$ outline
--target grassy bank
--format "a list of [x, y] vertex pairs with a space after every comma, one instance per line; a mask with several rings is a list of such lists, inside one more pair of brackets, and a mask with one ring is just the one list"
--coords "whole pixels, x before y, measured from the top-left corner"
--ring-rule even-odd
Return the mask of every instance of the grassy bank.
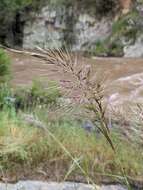
[[[90, 177], [95, 183], [101, 181], [115, 181], [126, 182], [125, 181], [121, 168], [121, 164], [124, 169], [126, 176], [130, 178], [139, 179], [143, 174], [143, 168], [142, 164], [143, 156], [141, 153], [141, 147], [137, 147], [133, 144], [131, 144], [123, 138], [120, 134], [115, 131], [112, 132], [112, 137], [116, 150], [116, 154], [114, 153], [104, 137], [100, 134], [88, 133], [80, 127], [81, 123], [72, 120], [61, 118], [55, 122], [47, 117], [42, 120], [47, 129], [39, 129], [24, 122], [21, 116], [16, 114], [12, 109], [10, 112], [6, 111], [1, 111], [0, 116], [0, 158], [1, 173], [7, 176], [12, 176], [12, 178], [17, 179], [25, 175], [31, 179], [34, 174], [34, 178], [52, 179], [61, 181], [65, 180], [86, 181]], [[44, 115], [39, 110], [38, 115]]]

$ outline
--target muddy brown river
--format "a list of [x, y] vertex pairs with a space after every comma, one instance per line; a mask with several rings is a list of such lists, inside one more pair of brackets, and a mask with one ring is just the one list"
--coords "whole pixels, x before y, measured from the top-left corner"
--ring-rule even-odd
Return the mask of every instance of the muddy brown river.
[[[143, 59], [138, 59], [134, 58], [130, 59], [126, 58], [90, 58], [92, 59], [86, 58], [79, 58], [79, 64], [83, 62], [92, 66], [93, 73], [99, 73], [106, 78], [105, 82], [108, 90], [107, 97], [109, 103], [115, 106], [124, 105], [125, 102], [138, 102], [142, 103], [143, 101]], [[54, 65], [49, 65], [43, 60], [31, 56], [18, 53], [8, 52], [11, 58], [13, 63], [12, 67], [13, 75], [12, 84], [18, 86], [31, 84], [32, 80], [36, 79], [53, 80], [59, 81], [62, 86], [66, 85], [70, 80], [69, 74], [59, 72], [59, 68]]]

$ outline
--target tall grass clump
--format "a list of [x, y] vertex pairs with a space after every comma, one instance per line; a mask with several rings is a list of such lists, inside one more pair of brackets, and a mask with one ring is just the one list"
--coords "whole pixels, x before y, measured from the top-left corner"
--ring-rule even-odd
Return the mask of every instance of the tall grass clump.
[[[123, 141], [121, 137], [119, 137], [115, 131], [112, 131], [111, 136], [113, 141], [116, 145], [116, 156], [102, 135], [97, 136], [93, 133], [88, 133], [82, 128], [78, 122], [69, 120], [61, 122], [57, 121], [48, 123], [48, 116], [44, 115], [47, 117], [47, 121], [45, 121], [34, 118], [34, 122], [40, 122], [41, 128], [35, 125], [27, 124], [20, 115], [13, 114], [10, 112], [4, 111], [0, 113], [0, 142], [1, 146], [0, 151], [0, 165], [4, 175], [12, 174], [14, 176], [18, 179], [24, 175], [30, 178], [33, 173], [35, 177], [38, 176], [38, 171], [54, 180], [76, 180], [80, 179], [80, 181], [93, 183], [95, 179], [100, 181], [109, 180], [120, 182], [124, 182], [124, 177], [120, 168], [119, 158], [120, 159], [129, 179], [133, 179], [142, 174], [143, 167], [142, 166], [142, 161], [143, 157], [135, 147], [127, 142]], [[41, 117], [43, 117], [44, 110], [42, 110]]]
[[5, 109], [9, 109], [14, 108], [15, 99], [14, 99], [13, 95], [12, 90], [8, 84], [7, 83], [4, 83], [0, 84], [0, 110]]
[[11, 63], [10, 59], [6, 53], [3, 49], [0, 49], [0, 109], [1, 109], [5, 106], [10, 106], [11, 103], [10, 103], [11, 91], [9, 86], [9, 82], [11, 75]]
[[6, 53], [3, 49], [0, 49], [0, 84], [8, 81], [10, 76], [10, 62], [11, 64], [10, 59]]

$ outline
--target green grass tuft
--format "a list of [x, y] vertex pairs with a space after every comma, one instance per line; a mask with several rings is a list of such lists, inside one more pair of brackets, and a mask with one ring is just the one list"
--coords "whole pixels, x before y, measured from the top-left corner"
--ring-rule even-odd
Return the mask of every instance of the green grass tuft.
[[5, 50], [0, 49], [0, 83], [7, 82], [10, 76], [10, 60], [8, 56], [4, 51]]

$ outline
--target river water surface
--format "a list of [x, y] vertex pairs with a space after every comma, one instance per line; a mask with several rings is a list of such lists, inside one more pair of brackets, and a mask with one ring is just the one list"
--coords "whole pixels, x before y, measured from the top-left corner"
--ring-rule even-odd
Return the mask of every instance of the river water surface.
[[[107, 89], [106, 96], [111, 105], [116, 106], [123, 105], [127, 102], [143, 103], [143, 99], [143, 59], [139, 59], [135, 58], [136, 59], [120, 58], [83, 58], [79, 60], [79, 64], [83, 63], [90, 64], [92, 68], [93, 74], [99, 73], [105, 77], [105, 81]], [[54, 65], [49, 65], [44, 61], [34, 57], [27, 55], [17, 53], [13, 53], [9, 52], [11, 59], [12, 57], [13, 65], [12, 69], [13, 71], [13, 78], [12, 83], [19, 86], [23, 85], [27, 85], [31, 84], [32, 80], [37, 79], [42, 79], [40, 78], [51, 80], [55, 80], [60, 82], [61, 86], [67, 87], [70, 83], [70, 79], [69, 75], [65, 73], [63, 75], [59, 69], [59, 68]], [[78, 96], [78, 93], [75, 94]]]

